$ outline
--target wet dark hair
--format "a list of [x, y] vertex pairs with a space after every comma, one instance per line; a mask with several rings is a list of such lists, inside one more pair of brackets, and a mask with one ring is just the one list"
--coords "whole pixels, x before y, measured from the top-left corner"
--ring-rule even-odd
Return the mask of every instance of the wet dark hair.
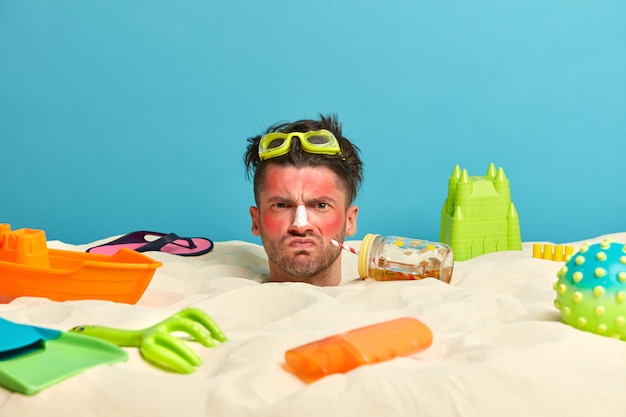
[[332, 170], [336, 174], [343, 185], [347, 196], [347, 205], [351, 205], [354, 201], [363, 179], [363, 164], [359, 156], [359, 148], [342, 135], [342, 127], [336, 115], [325, 116], [320, 114], [319, 120], [305, 119], [289, 123], [278, 123], [269, 127], [264, 134], [275, 132], [289, 133], [294, 132], [305, 132], [325, 129], [333, 133], [338, 140], [341, 150], [341, 155], [334, 155], [312, 154], [303, 150], [298, 140], [292, 141], [290, 152], [281, 156], [261, 161], [258, 154], [259, 143], [263, 134], [247, 139], [248, 145], [243, 158], [245, 163], [247, 179], [253, 179], [254, 194], [257, 205], [260, 188], [264, 182], [267, 167], [272, 165], [302, 167], [326, 167]]

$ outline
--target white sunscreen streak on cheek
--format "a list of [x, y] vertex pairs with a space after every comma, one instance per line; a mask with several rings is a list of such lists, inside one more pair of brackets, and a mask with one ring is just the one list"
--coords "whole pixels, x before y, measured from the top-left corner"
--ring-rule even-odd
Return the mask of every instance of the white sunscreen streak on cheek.
[[296, 211], [294, 220], [293, 225], [297, 227], [300, 227], [309, 225], [306, 207], [303, 205], [298, 205]]

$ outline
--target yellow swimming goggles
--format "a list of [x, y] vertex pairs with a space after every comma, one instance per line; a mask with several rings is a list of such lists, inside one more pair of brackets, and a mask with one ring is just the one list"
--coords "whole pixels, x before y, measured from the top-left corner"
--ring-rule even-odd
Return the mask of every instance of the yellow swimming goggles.
[[294, 132], [288, 133], [278, 132], [268, 133], [261, 138], [259, 144], [259, 156], [261, 160], [269, 159], [287, 154], [291, 148], [291, 141], [293, 137], [299, 138], [303, 150], [309, 153], [317, 154], [334, 155], [342, 154], [339, 143], [335, 136], [328, 130], [322, 129], [322, 130], [303, 132]]

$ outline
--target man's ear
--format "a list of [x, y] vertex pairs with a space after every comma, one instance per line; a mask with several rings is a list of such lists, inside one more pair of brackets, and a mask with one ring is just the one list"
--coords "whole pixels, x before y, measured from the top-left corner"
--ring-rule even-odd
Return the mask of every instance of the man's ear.
[[252, 223], [251, 231], [254, 236], [260, 236], [259, 214], [259, 211], [257, 207], [253, 206], [252, 205], [249, 209], [250, 214]]
[[346, 225], [345, 236], [352, 236], [356, 233], [357, 229], [357, 224], [358, 206], [354, 205], [348, 208], [346, 215]]

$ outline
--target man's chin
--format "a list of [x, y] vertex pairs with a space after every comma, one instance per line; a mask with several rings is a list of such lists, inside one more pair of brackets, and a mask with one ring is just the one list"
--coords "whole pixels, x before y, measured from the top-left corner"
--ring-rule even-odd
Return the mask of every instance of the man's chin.
[[295, 249], [291, 251], [291, 257], [294, 259], [300, 259], [298, 258], [306, 259], [310, 259], [314, 257], [314, 251], [310, 250], [299, 249]]

